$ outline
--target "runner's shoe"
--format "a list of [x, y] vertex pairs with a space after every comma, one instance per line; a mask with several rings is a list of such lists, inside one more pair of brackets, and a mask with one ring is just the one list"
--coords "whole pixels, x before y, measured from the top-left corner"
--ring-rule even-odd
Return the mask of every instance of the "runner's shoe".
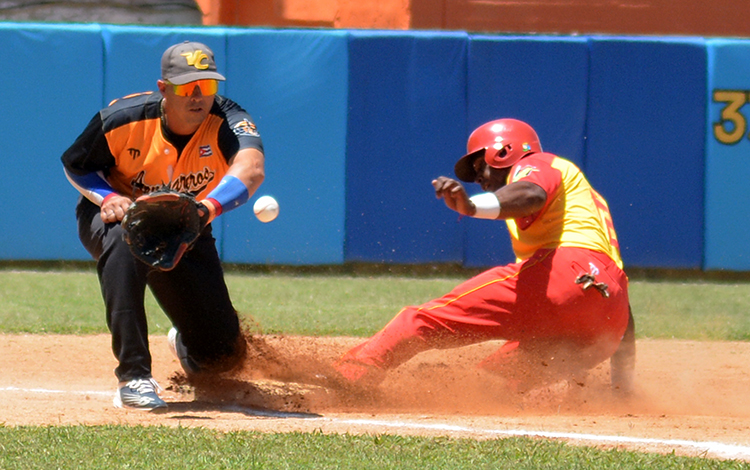
[[162, 390], [154, 378], [145, 378], [143, 379], [134, 379], [128, 382], [120, 382], [113, 401], [114, 407], [121, 408], [132, 409], [146, 411], [165, 411], [168, 404], [159, 397], [158, 392]]

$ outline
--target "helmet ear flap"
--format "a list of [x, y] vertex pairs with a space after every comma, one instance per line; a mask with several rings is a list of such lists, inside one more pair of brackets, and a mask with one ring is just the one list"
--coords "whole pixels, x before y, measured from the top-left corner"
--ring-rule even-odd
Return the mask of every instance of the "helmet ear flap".
[[512, 150], [512, 146], [510, 144], [506, 145], [500, 145], [500, 148], [498, 149], [494, 146], [489, 147], [485, 152], [485, 161], [488, 166], [495, 168], [502, 168], [506, 166], [506, 162], [508, 155]]

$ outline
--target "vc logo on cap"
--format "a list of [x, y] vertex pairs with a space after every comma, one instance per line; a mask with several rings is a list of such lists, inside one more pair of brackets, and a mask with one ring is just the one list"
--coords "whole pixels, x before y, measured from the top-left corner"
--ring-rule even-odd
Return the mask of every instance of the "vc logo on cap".
[[204, 70], [208, 68], [209, 64], [203, 61], [208, 61], [208, 57], [202, 50], [198, 49], [192, 52], [181, 53], [181, 56], [185, 57], [188, 65], [200, 70]]

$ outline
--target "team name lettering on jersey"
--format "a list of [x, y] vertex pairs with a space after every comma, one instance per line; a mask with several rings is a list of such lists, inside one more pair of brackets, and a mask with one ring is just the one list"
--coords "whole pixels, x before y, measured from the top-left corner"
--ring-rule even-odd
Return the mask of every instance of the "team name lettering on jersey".
[[215, 172], [207, 167], [204, 167], [203, 171], [199, 173], [193, 173], [186, 175], [180, 175], [172, 184], [173, 189], [175, 189], [181, 192], [186, 192], [194, 194], [198, 194], [204, 190], [210, 182], [214, 180], [215, 176]]
[[157, 188], [156, 186], [151, 186], [147, 185], [143, 182], [145, 174], [145, 171], [140, 171], [131, 182], [131, 186], [133, 189], [133, 194], [143, 194], [151, 192]]
[[[170, 188], [180, 192], [198, 194], [204, 190], [210, 182], [214, 180], [217, 173], [206, 166], [201, 172], [185, 175], [181, 174], [169, 184]], [[134, 189], [134, 193], [149, 193], [154, 191], [163, 187], [163, 184], [155, 185], [149, 185], [144, 183], [145, 172], [138, 173], [131, 183], [131, 187]]]

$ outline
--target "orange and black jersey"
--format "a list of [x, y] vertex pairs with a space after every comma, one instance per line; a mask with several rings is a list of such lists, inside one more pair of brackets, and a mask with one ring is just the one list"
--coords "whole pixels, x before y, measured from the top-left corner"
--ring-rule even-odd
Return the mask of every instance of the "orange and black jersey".
[[192, 136], [175, 136], [162, 123], [161, 94], [148, 92], [128, 96], [113, 102], [94, 116], [86, 128], [61, 158], [65, 168], [72, 175], [83, 176], [93, 173], [100, 173], [117, 193], [135, 198], [165, 185], [182, 192], [188, 192], [201, 199], [217, 186], [228, 169], [228, 162], [240, 149], [251, 148], [263, 151], [262, 141], [254, 123], [246, 111], [230, 99], [217, 95], [209, 115]]

